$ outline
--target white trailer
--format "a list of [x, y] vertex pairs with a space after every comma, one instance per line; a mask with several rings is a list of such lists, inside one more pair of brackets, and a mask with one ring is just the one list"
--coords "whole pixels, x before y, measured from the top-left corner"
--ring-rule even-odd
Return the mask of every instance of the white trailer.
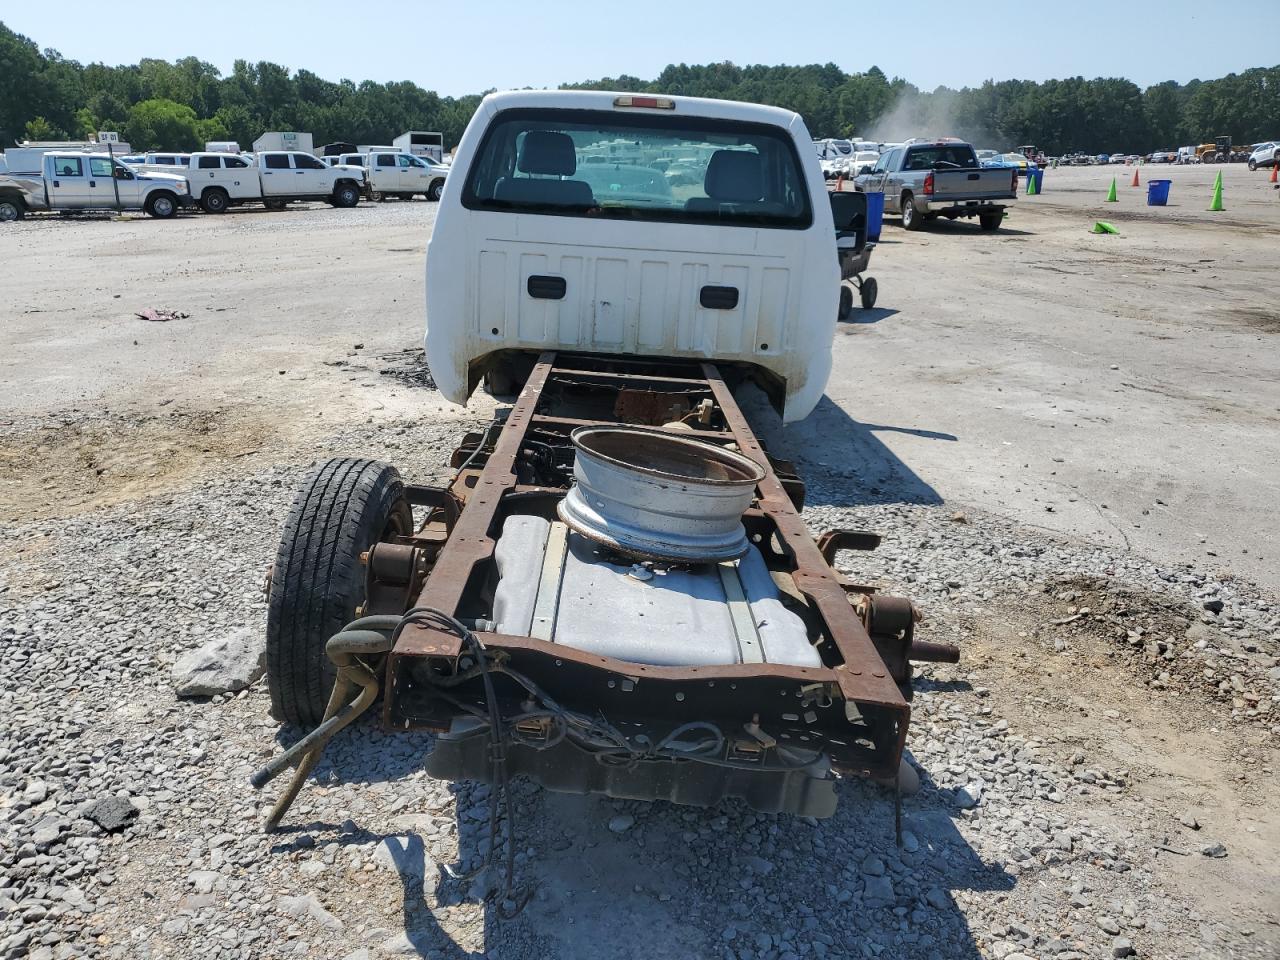
[[426, 156], [438, 162], [443, 162], [443, 135], [437, 132], [409, 131], [396, 138], [392, 143], [395, 149], [417, 156]]
[[266, 132], [253, 142], [253, 153], [286, 151], [291, 152], [302, 152], [314, 154], [313, 136], [309, 133], [297, 132]]
[[96, 141], [24, 141], [17, 147], [4, 150], [5, 165], [8, 172], [40, 174], [43, 168], [43, 159], [45, 154], [53, 151], [76, 152], [110, 153], [118, 158], [131, 152], [129, 144], [116, 139], [100, 144]]

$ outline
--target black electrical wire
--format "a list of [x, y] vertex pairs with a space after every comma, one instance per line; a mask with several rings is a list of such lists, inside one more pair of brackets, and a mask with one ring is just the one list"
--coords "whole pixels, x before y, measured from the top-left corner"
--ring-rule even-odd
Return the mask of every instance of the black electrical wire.
[[[416, 607], [407, 612], [393, 633], [393, 641], [409, 623], [432, 624], [458, 636], [469, 647], [476, 660], [484, 688], [490, 731], [491, 784], [489, 794], [489, 834], [486, 854], [480, 866], [470, 874], [457, 879], [467, 880], [473, 878], [493, 863], [497, 850], [499, 794], [503, 803], [507, 822], [505, 881], [496, 909], [499, 919], [512, 919], [522, 911], [531, 899], [535, 889], [530, 884], [517, 899], [514, 880], [515, 840], [515, 818], [506, 760], [504, 727], [486, 649], [472, 631], [452, 616], [434, 608]], [[504, 905], [511, 900], [515, 905], [509, 910]]]
[[[477, 445], [462, 464], [458, 467], [456, 472], [460, 473], [467, 469], [470, 465], [485, 448], [494, 429], [502, 425], [500, 421], [494, 419], [488, 426]], [[439, 613], [443, 617], [452, 620], [447, 614]], [[431, 608], [414, 608], [418, 610], [428, 610]], [[410, 614], [416, 611], [410, 610]]]

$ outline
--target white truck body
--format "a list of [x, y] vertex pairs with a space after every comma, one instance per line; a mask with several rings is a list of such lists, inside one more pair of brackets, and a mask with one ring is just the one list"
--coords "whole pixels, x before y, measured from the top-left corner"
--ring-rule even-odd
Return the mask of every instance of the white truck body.
[[[426, 356], [440, 390], [451, 401], [464, 403], [486, 373], [544, 350], [706, 359], [744, 370], [763, 387], [788, 423], [808, 415], [822, 396], [829, 373], [841, 278], [831, 205], [811, 138], [800, 116], [784, 109], [746, 103], [588, 91], [519, 91], [489, 95], [478, 107], [454, 156], [454, 182], [444, 194], [428, 249]], [[598, 143], [624, 136], [637, 145], [635, 162], [578, 163]]]
[[296, 151], [314, 154], [313, 134], [301, 132], [266, 132], [253, 142], [253, 152], [257, 153], [266, 152], [289, 151]]
[[145, 173], [132, 169], [105, 153], [88, 153], [68, 151], [50, 151], [42, 156], [42, 168], [38, 173], [8, 174], [0, 177], [0, 221], [16, 220], [31, 211], [124, 210], [141, 210], [158, 218], [167, 218], [192, 203], [187, 179], [182, 175]]
[[238, 206], [251, 201], [261, 201], [262, 193], [259, 175], [253, 158], [224, 152], [201, 152], [190, 155], [187, 173], [193, 198], [205, 212], [220, 213], [231, 207]]
[[205, 144], [204, 152], [211, 153], [222, 153], [237, 154], [241, 153], [239, 143], [235, 141], [210, 141]]
[[[357, 154], [361, 159], [360, 165], [367, 169], [370, 188], [374, 199], [390, 196], [399, 196], [405, 200], [419, 193], [429, 200], [438, 200], [441, 196], [449, 168], [423, 158], [399, 151], [376, 150], [366, 154]], [[356, 162], [347, 158], [353, 155], [343, 155], [342, 162]]]
[[[40, 175], [43, 167], [43, 157], [47, 152], [109, 153], [107, 146], [94, 141], [25, 141], [17, 147], [4, 149], [5, 166], [8, 172]], [[130, 144], [111, 140], [110, 152], [117, 158], [130, 152]]]
[[416, 156], [428, 157], [437, 162], [443, 162], [444, 151], [443, 138], [440, 132], [408, 131], [393, 140], [393, 146], [400, 151]]
[[338, 206], [354, 206], [367, 189], [364, 171], [358, 167], [326, 165], [311, 154], [297, 151], [266, 151], [253, 155], [238, 155], [207, 152], [191, 155], [188, 172], [193, 197], [207, 213], [219, 213], [248, 202], [259, 202], [276, 209], [287, 202], [305, 200], [323, 200]]

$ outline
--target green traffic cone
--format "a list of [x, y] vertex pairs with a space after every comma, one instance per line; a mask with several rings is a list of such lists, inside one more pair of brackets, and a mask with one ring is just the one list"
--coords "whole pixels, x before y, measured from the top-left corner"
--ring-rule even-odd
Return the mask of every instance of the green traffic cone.
[[1026, 193], [1027, 196], [1033, 196], [1037, 195], [1036, 183], [1036, 179], [1033, 173], [1029, 169], [1028, 174], [1028, 183]]
[[1099, 221], [1095, 223], [1092, 233], [1097, 234], [1117, 234], [1120, 232], [1111, 224], [1104, 221]]
[[1219, 212], [1224, 210], [1223, 200], [1222, 196], [1223, 192], [1222, 172], [1220, 170], [1215, 178], [1213, 197], [1210, 208], [1208, 208], [1210, 212]]
[[1117, 189], [1117, 182], [1115, 177], [1113, 177], [1108, 194], [1106, 198], [1106, 202], [1118, 202]]

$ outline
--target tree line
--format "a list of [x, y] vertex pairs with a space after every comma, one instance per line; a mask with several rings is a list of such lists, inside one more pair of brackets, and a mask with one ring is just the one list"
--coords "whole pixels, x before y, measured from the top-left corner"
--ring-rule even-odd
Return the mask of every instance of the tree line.
[[[1250, 69], [1218, 79], [1160, 83], [1143, 89], [1123, 78], [985, 81], [980, 87], [920, 89], [875, 67], [850, 74], [835, 64], [795, 66], [739, 66], [726, 62], [701, 65], [669, 65], [652, 81], [626, 75], [564, 86], [568, 88], [662, 93], [750, 101], [786, 107], [801, 114], [814, 137], [851, 137], [892, 142], [912, 136], [959, 136], [994, 150], [1032, 143], [1049, 153], [1120, 151], [1143, 152], [1230, 136], [1237, 145], [1280, 137], [1280, 66]], [[116, 130], [136, 149], [192, 150], [211, 140], [234, 140], [247, 147], [265, 130], [311, 131], [317, 142], [383, 143], [410, 129], [442, 131], [447, 147], [455, 146], [483, 94], [446, 98], [410, 82], [333, 81], [272, 63], [237, 60], [228, 75], [193, 56], [173, 62], [149, 58], [133, 65], [80, 64], [0, 25], [0, 146], [21, 140], [82, 139], [99, 130]]]

